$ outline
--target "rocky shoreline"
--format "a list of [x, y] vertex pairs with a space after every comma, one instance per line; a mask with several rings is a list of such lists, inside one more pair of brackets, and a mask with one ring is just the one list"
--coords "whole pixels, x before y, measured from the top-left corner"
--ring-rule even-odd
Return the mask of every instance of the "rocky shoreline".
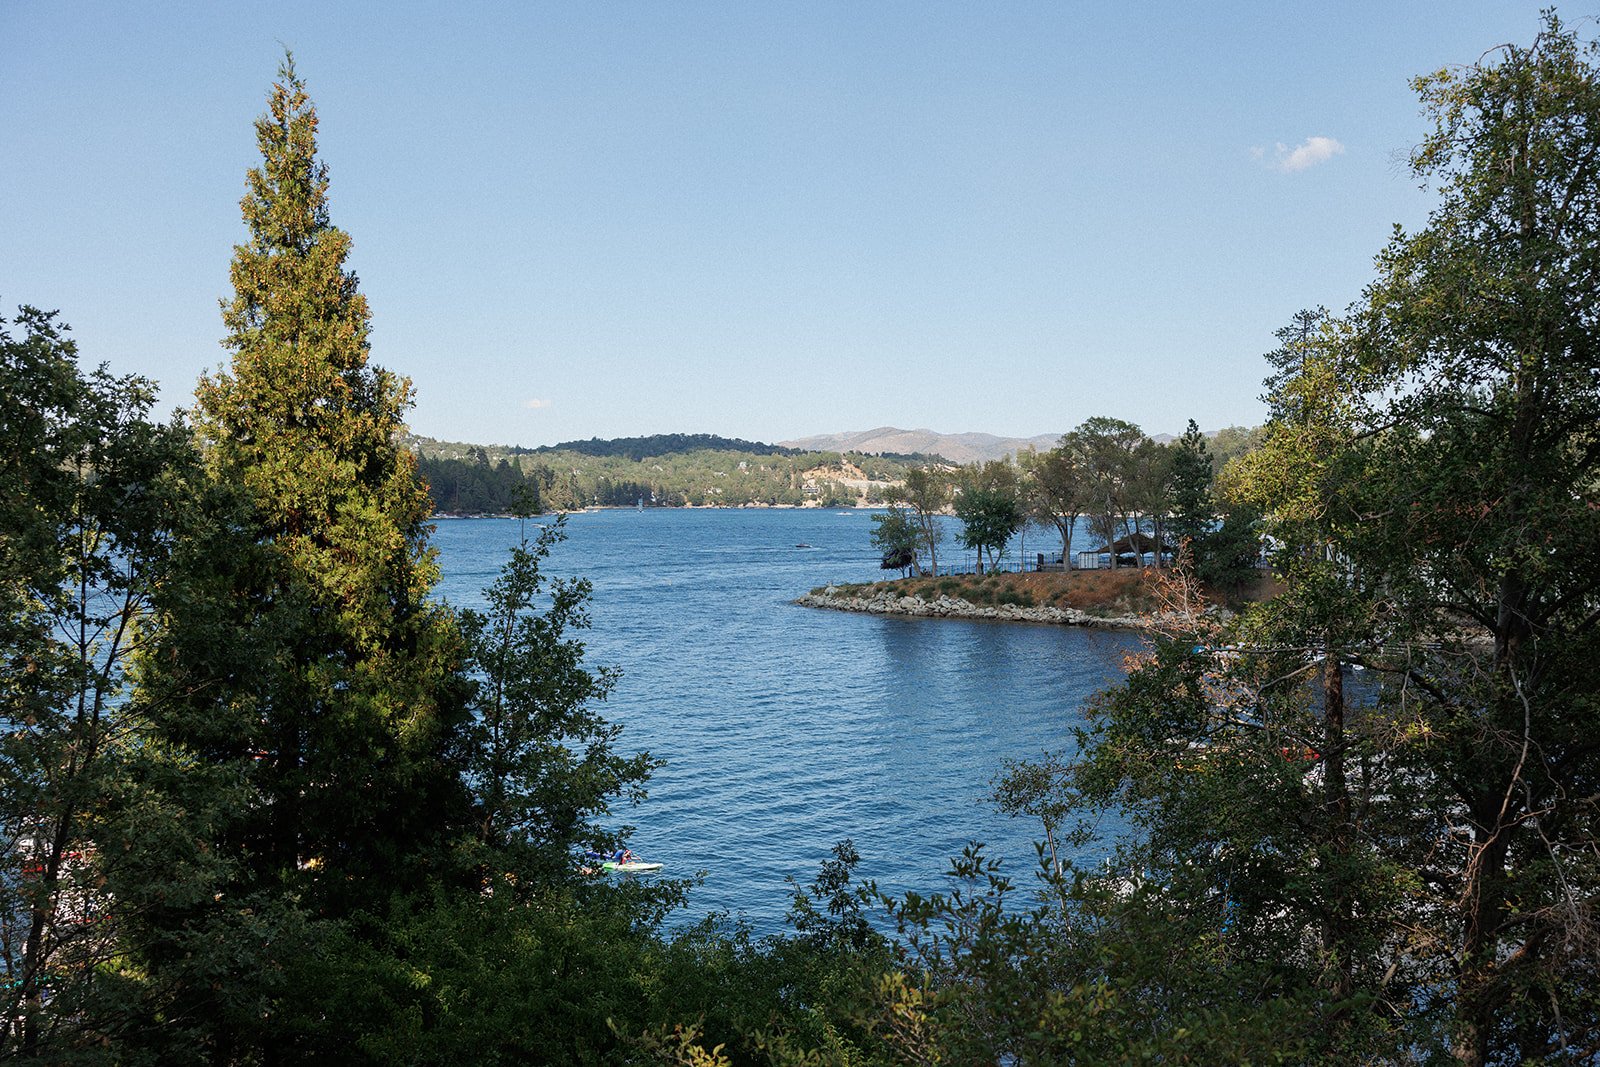
[[798, 598], [795, 603], [802, 606], [883, 615], [948, 618], [1141, 630], [1150, 628], [1153, 620], [1147, 616], [1131, 615], [1095, 615], [1077, 609], [1048, 606], [1026, 606], [1013, 604], [979, 605], [961, 598], [942, 595], [932, 600], [880, 590], [869, 597], [848, 594], [830, 585], [819, 592], [815, 591]]

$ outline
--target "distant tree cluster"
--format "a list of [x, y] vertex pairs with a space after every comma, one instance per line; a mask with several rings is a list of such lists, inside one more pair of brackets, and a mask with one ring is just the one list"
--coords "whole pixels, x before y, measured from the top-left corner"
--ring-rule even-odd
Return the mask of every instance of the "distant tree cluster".
[[757, 455], [793, 456], [803, 454], [797, 449], [705, 434], [665, 434], [636, 437], [574, 441], [527, 450], [533, 453], [568, 452], [601, 457], [621, 457], [637, 462], [649, 457], [660, 457], [700, 451], [735, 452]]
[[542, 510], [539, 479], [527, 475], [505, 458], [491, 465], [481, 450], [473, 460], [438, 459], [419, 456], [417, 461], [419, 473], [427, 485], [435, 512], [446, 514], [509, 514], [525, 506], [536, 512]]
[[[686, 506], [800, 505], [843, 506], [882, 502], [882, 488], [900, 479], [914, 465], [903, 460], [858, 454], [804, 452], [703, 435], [661, 435], [613, 441], [580, 442], [587, 451], [568, 451], [566, 445], [531, 450], [479, 445], [456, 445], [410, 437], [437, 511], [448, 514], [506, 514], [515, 500], [527, 496], [545, 510], [569, 510], [592, 506]], [[868, 485], [846, 484], [844, 469], [848, 464]]]
[[[935, 570], [943, 529], [936, 516], [948, 510], [960, 523], [959, 543], [977, 554], [979, 570], [996, 564], [1010, 542], [1031, 522], [1054, 530], [1061, 540], [1060, 567], [1075, 567], [1071, 544], [1081, 521], [1097, 537], [1108, 567], [1148, 565], [1160, 568], [1183, 559], [1206, 582], [1223, 591], [1236, 591], [1256, 576], [1262, 548], [1257, 513], [1244, 501], [1222, 502], [1215, 491], [1218, 472], [1208, 441], [1192, 420], [1182, 438], [1165, 445], [1149, 439], [1137, 425], [1099, 416], [1086, 421], [1050, 451], [955, 468], [948, 465], [927, 465], [910, 471], [904, 483], [888, 491], [890, 514], [880, 519], [872, 540], [883, 552], [884, 567], [909, 571]], [[1247, 455], [1255, 435], [1234, 429], [1227, 440], [1234, 457]]]

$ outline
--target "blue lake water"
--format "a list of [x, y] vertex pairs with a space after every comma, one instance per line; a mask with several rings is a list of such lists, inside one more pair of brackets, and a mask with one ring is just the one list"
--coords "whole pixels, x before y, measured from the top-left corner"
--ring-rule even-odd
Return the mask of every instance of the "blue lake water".
[[[592, 628], [585, 636], [590, 666], [615, 665], [623, 674], [604, 714], [624, 726], [623, 743], [667, 760], [652, 780], [645, 804], [618, 809], [616, 822], [634, 826], [633, 849], [678, 876], [706, 872], [690, 909], [742, 915], [760, 934], [779, 931], [790, 898], [786, 875], [808, 884], [836, 841], [852, 837], [863, 858], [857, 874], [892, 892], [940, 890], [949, 861], [970, 840], [981, 840], [1019, 876], [1035, 868], [1035, 824], [1000, 814], [986, 798], [1003, 761], [1070, 747], [1086, 698], [1119, 677], [1122, 655], [1139, 642], [1133, 635], [1065, 627], [888, 618], [802, 608], [790, 602], [816, 586], [883, 578], [871, 544], [868, 511], [650, 509], [589, 512], [569, 516], [566, 539], [545, 565], [551, 575], [587, 577], [593, 583]], [[514, 519], [441, 519], [436, 534], [446, 600], [475, 607], [519, 534]], [[1040, 550], [1060, 546], [1041, 536]]]

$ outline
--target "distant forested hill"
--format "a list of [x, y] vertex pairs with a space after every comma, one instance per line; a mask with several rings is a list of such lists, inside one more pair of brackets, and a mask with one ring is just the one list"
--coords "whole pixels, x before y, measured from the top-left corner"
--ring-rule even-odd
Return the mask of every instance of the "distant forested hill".
[[935, 457], [881, 456], [802, 450], [705, 434], [669, 434], [609, 440], [593, 439], [537, 448], [445, 442], [413, 435], [406, 442], [415, 454], [439, 514], [502, 514], [512, 511], [520, 497], [536, 510], [576, 509], [589, 506], [802, 505], [844, 506], [880, 502], [885, 487], [902, 480], [905, 470]]
[[706, 434], [663, 434], [605, 440], [594, 438], [531, 449], [532, 454], [565, 451], [600, 457], [623, 457], [636, 461], [649, 457], [657, 457], [703, 450], [789, 456], [802, 454], [803, 450]]
[[[605, 440], [596, 438], [534, 448], [447, 442], [414, 435], [407, 439], [428, 484], [438, 514], [503, 514], [513, 511], [519, 498], [536, 510], [576, 509], [589, 506], [780, 505], [820, 504], [831, 507], [882, 502], [885, 487], [902, 481], [909, 468], [950, 463], [944, 456], [924, 454], [881, 454], [788, 447], [704, 434], [666, 434]], [[1212, 458], [1218, 470], [1231, 457], [1255, 447], [1260, 430], [1234, 427], [1219, 431], [1212, 439]]]
[[1061, 433], [1045, 434], [1027, 438], [1001, 437], [985, 433], [946, 434], [927, 429], [905, 430], [893, 427], [879, 427], [871, 430], [818, 435], [787, 442], [787, 446], [805, 450], [845, 450], [874, 454], [921, 455], [938, 456], [957, 464], [999, 459], [1029, 450], [1046, 451], [1058, 443]]

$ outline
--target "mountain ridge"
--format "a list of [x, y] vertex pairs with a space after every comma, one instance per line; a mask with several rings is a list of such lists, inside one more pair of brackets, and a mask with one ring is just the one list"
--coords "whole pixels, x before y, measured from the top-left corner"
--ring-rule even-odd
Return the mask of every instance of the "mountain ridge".
[[[591, 438], [535, 447], [451, 442], [412, 433], [407, 436], [408, 446], [424, 456], [458, 460], [479, 451], [493, 457], [537, 456], [560, 452], [577, 453], [595, 457], [621, 457], [636, 461], [648, 456], [665, 456], [697, 450], [708, 450], [765, 455], [790, 456], [818, 452], [852, 452], [903, 461], [942, 461], [959, 465], [1002, 459], [1030, 449], [1041, 452], [1055, 448], [1064, 434], [1041, 434], [1028, 437], [1008, 437], [981, 432], [943, 433], [926, 428], [909, 430], [882, 425], [873, 429], [813, 435], [771, 444], [710, 434], [664, 434], [609, 439]], [[1150, 434], [1150, 439], [1160, 444], [1176, 440], [1171, 433]], [[1216, 430], [1205, 435], [1215, 438]]]
[[906, 430], [888, 425], [868, 430], [815, 435], [778, 443], [782, 446], [811, 451], [851, 451], [865, 453], [880, 453], [938, 455], [953, 463], [961, 464], [999, 459], [1031, 448], [1041, 452], [1051, 449], [1058, 443], [1062, 433], [1036, 435], [1029, 437], [1006, 437], [980, 432], [942, 433], [926, 428]]

